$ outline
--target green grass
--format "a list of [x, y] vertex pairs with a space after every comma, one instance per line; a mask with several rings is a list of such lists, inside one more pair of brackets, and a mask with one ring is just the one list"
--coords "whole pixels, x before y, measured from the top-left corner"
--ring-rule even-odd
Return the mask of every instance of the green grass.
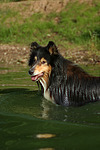
[[100, 2], [97, 2], [99, 3], [95, 6], [91, 7], [85, 4], [80, 4], [80, 5], [77, 3], [71, 4], [71, 3], [67, 6], [65, 10], [58, 14], [57, 16], [59, 20], [59, 21], [56, 25], [54, 29], [53, 27], [53, 32], [56, 32], [60, 37], [61, 35], [62, 39], [66, 40], [73, 44], [74, 43], [76, 43], [78, 45], [85, 45], [90, 47], [90, 49], [95, 47], [97, 50], [100, 46], [100, 16], [98, 15], [97, 15], [99, 11], [100, 6]]
[[7, 44], [16, 43], [28, 45], [33, 41], [37, 41], [41, 44], [48, 44], [46, 43], [50, 40], [56, 41], [55, 42], [59, 45], [70, 48], [67, 46], [70, 45], [70, 47], [83, 47], [87, 50], [89, 50], [98, 51], [100, 47], [100, 16], [99, 12], [100, 8], [100, 0], [95, 0], [97, 1], [94, 1], [92, 6], [84, 3], [80, 4], [76, 2], [77, 3], [69, 3], [66, 8], [59, 13], [53, 13], [55, 12], [46, 15], [38, 13], [34, 14], [31, 16], [24, 18], [20, 13], [10, 9], [1, 9], [0, 12], [0, 43], [9, 43]]

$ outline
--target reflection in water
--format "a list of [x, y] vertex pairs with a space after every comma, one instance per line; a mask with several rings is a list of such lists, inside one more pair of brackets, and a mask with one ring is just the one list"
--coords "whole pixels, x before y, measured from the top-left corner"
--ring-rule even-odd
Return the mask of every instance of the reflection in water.
[[81, 107], [67, 107], [56, 105], [44, 99], [42, 101], [42, 107], [43, 109], [42, 114], [41, 114], [43, 119], [50, 120], [55, 120], [67, 122], [79, 123], [86, 124], [95, 125], [99, 125], [100, 113], [100, 104], [99, 102], [91, 103], [85, 105]]
[[57, 136], [54, 134], [50, 134], [46, 133], [48, 134], [37, 134], [36, 137], [40, 139], [45, 138], [43, 139], [51, 138]]
[[54, 104], [50, 102], [45, 99], [43, 99], [42, 102], [43, 111], [42, 112], [42, 118], [45, 119], [50, 119], [48, 120], [52, 119], [57, 120], [67, 121], [68, 115], [67, 117], [68, 107], [65, 107]]
[[53, 148], [41, 148], [38, 150], [56, 150]]

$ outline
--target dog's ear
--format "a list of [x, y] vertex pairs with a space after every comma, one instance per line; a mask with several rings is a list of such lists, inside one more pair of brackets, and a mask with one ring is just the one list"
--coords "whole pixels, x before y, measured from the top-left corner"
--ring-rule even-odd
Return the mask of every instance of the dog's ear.
[[58, 54], [58, 51], [56, 46], [54, 42], [50, 41], [49, 42], [47, 46], [48, 50], [51, 56], [52, 55], [54, 54], [54, 55]]
[[32, 42], [30, 47], [30, 51], [32, 51], [36, 49], [38, 46], [39, 48], [39, 44], [36, 42]]

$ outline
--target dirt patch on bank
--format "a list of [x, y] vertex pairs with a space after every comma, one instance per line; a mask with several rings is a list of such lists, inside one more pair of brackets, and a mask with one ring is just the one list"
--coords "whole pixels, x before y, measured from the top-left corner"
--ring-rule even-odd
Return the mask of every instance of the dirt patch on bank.
[[53, 11], [58, 12], [59, 12], [65, 7], [69, 0], [55, 0], [57, 1], [51, 0], [37, 0], [33, 1], [28, 1], [16, 2], [4, 3], [0, 5], [0, 9], [8, 9], [12, 10], [17, 11], [21, 14], [19, 15], [23, 15], [24, 18], [28, 17], [35, 13], [49, 13]]
[[[6, 44], [4, 45], [1, 44], [0, 47], [0, 61], [2, 64], [13, 65], [18, 65], [22, 64], [26, 66], [28, 65], [28, 61], [30, 52], [30, 46], [27, 46], [13, 45], [14, 46]], [[62, 55], [70, 60], [76, 62], [74, 63], [83, 64], [100, 64], [100, 57], [94, 54], [89, 54], [89, 52], [88, 51], [75, 49], [70, 50], [70, 49], [66, 51], [66, 49], [64, 48], [62, 48], [58, 46], [59, 48], [59, 50]]]
[[[32, 1], [26, 1], [16, 2], [4, 3], [0, 4], [0, 9], [8, 9], [16, 11], [18, 11], [20, 14], [21, 15], [25, 18], [29, 17], [30, 16], [35, 13], [47, 13], [45, 14], [52, 12], [52, 11], [55, 12], [60, 12], [67, 4], [67, 3], [71, 1], [71, 2], [75, 2], [76, 0], [54, 0], [56, 1], [52, 0], [36, 0]], [[89, 4], [93, 4], [92, 3], [93, 0], [77, 0], [78, 1], [81, 3], [85, 2]]]

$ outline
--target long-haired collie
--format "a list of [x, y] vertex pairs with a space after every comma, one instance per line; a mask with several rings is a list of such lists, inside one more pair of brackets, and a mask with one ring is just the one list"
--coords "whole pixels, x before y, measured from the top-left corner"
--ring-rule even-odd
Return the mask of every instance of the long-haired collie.
[[85, 72], [84, 70], [70, 61], [66, 59], [59, 53], [57, 48], [54, 42], [50, 41], [46, 47], [43, 47], [34, 42], [31, 44], [31, 51], [29, 61], [29, 66], [31, 67], [29, 71], [29, 73], [31, 76], [32, 81], [37, 81], [37, 83], [41, 85], [41, 91], [42, 91], [45, 98], [59, 105], [67, 106], [74, 105], [82, 105], [86, 103], [91, 102], [99, 101], [100, 99], [100, 77], [94, 77]]

